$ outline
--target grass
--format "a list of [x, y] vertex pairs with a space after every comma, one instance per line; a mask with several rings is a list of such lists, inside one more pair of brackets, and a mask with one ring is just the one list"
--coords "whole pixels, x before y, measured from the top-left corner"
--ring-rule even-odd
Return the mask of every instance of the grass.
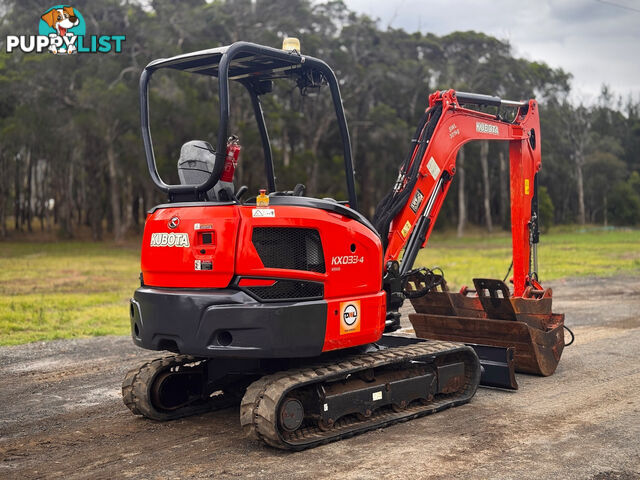
[[[117, 246], [109, 243], [75, 242], [54, 243], [14, 242], [0, 243], [0, 345], [11, 345], [43, 340], [84, 337], [110, 334], [125, 335], [129, 333], [128, 300], [138, 285], [139, 265], [139, 245]], [[610, 276], [622, 274], [640, 275], [640, 230], [590, 231], [564, 228], [542, 237], [539, 252], [541, 281], [573, 276]], [[420, 253], [417, 263], [426, 266], [441, 266], [445, 272], [448, 283], [456, 289], [464, 284], [471, 285], [473, 277], [503, 278], [511, 260], [510, 236], [506, 233], [487, 235], [472, 233], [460, 240], [451, 233], [433, 235], [428, 247]]]
[[[640, 230], [623, 229], [610, 231], [594, 229], [571, 230], [564, 228], [542, 236], [538, 249], [539, 279], [543, 282], [560, 278], [582, 276], [613, 276], [623, 274], [640, 274]], [[511, 235], [505, 232], [489, 235], [473, 234], [460, 239], [453, 234], [435, 235], [430, 241], [428, 247], [420, 252], [416, 264], [429, 267], [438, 266], [443, 269], [449, 286], [457, 289], [463, 285], [472, 285], [472, 278], [490, 278], [503, 279], [511, 263]]]
[[106, 243], [74, 242], [46, 243], [24, 243], [0, 243], [0, 345], [10, 345], [45, 340], [114, 334], [123, 335], [129, 332], [128, 309], [128, 299], [138, 284], [139, 268], [139, 249], [137, 245], [121, 247]]

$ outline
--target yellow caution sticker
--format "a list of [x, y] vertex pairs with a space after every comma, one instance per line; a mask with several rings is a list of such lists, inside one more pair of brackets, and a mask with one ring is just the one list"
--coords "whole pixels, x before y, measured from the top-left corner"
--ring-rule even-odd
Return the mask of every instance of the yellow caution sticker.
[[524, 193], [525, 195], [529, 195], [530, 190], [530, 186], [529, 179], [525, 179], [524, 182]]
[[403, 238], [407, 238], [406, 237], [411, 227], [411, 223], [408, 221], [407, 221], [401, 231]]
[[340, 321], [340, 333], [341, 335], [360, 331], [360, 300], [353, 300], [355, 301], [340, 302], [340, 312], [341, 316]]

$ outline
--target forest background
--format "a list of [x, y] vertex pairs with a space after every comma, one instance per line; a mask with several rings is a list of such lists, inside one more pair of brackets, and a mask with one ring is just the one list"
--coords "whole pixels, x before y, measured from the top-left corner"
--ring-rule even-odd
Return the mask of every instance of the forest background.
[[[443, 36], [382, 27], [373, 19], [349, 10], [340, 0], [322, 3], [305, 0], [168, 1], [78, 1], [73, 4], [84, 16], [88, 34], [126, 34], [121, 54], [68, 55], [5, 53], [5, 39], [8, 34], [36, 34], [42, 7], [41, 2], [4, 0], [0, 6], [0, 239], [20, 238], [21, 232], [45, 232], [48, 237], [122, 240], [141, 231], [147, 209], [165, 200], [148, 179], [139, 130], [138, 81], [142, 67], [154, 59], [244, 40], [279, 47], [286, 36], [300, 37], [303, 53], [324, 59], [337, 72], [350, 129], [361, 209], [371, 218], [377, 203], [392, 186], [416, 124], [426, 106], [429, 92], [447, 88], [501, 96], [513, 100], [535, 98], [540, 102], [543, 169], [540, 174], [542, 228], [555, 224], [586, 224], [634, 226], [640, 223], [640, 99], [616, 97], [605, 84], [597, 101], [586, 105], [569, 101], [571, 72], [515, 56], [509, 42], [476, 32], [456, 32]], [[291, 85], [281, 85], [263, 100], [273, 151], [279, 189], [286, 190], [304, 182], [309, 196], [345, 198], [346, 190], [337, 130], [328, 91], [301, 98]], [[152, 81], [151, 104], [152, 132], [160, 173], [168, 182], [177, 183], [176, 164], [182, 143], [199, 138], [215, 145], [218, 120], [216, 78], [164, 72]], [[509, 229], [508, 148], [504, 142], [474, 142], [466, 145], [458, 156], [457, 174], [438, 222], [438, 228], [456, 228], [461, 236], [469, 223], [491, 231]], [[234, 180], [254, 193], [265, 184], [260, 143], [248, 96], [239, 88], [232, 88], [231, 131], [240, 137], [243, 149]]]

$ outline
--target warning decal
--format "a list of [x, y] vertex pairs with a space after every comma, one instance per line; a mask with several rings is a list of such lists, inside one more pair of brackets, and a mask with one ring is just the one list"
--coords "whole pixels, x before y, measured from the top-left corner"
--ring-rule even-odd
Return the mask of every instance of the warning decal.
[[416, 214], [418, 210], [424, 197], [422, 193], [418, 188], [413, 199], [410, 205], [411, 210]]
[[411, 224], [408, 220], [401, 231], [401, 235], [402, 235], [405, 239], [411, 227]]
[[427, 168], [429, 171], [431, 175], [434, 180], [437, 180], [438, 176], [440, 173], [440, 169], [438, 165], [433, 157], [431, 157], [427, 164]]
[[341, 335], [360, 331], [360, 300], [355, 301], [341, 302], [339, 311], [340, 313], [340, 333]]
[[275, 211], [274, 209], [266, 208], [254, 208], [252, 211], [252, 216], [253, 218], [264, 217], [274, 218], [275, 216]]

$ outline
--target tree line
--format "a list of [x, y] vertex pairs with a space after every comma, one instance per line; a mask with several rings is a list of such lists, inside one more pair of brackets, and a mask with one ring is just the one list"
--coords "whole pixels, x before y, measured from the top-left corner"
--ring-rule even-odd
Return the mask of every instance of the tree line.
[[[340, 83], [351, 136], [361, 210], [369, 216], [392, 185], [416, 124], [426, 106], [429, 92], [447, 88], [489, 94], [515, 100], [535, 98], [540, 102], [543, 168], [540, 172], [542, 228], [557, 223], [638, 225], [640, 214], [640, 102], [614, 97], [605, 86], [596, 105], [577, 105], [568, 101], [571, 74], [540, 62], [515, 57], [509, 43], [478, 32], [456, 32], [443, 36], [380, 27], [374, 19], [350, 11], [341, 1], [315, 2], [308, 0], [190, 0], [178, 3], [167, 0], [91, 2], [80, 0], [72, 5], [82, 13], [88, 34], [126, 34], [122, 53], [66, 55], [13, 53], [0, 53], [0, 237], [12, 232], [53, 229], [66, 238], [89, 230], [94, 239], [110, 237], [121, 241], [129, 232], [140, 231], [147, 209], [165, 200], [148, 179], [139, 131], [138, 81], [141, 70], [150, 60], [246, 40], [279, 48], [286, 35], [300, 37], [303, 53], [324, 59], [335, 71]], [[304, 183], [310, 196], [345, 198], [346, 191], [338, 133], [328, 92], [312, 92], [303, 98], [289, 85], [277, 84], [272, 95], [264, 96], [263, 105], [270, 134], [279, 189], [291, 189], [296, 183]], [[216, 79], [173, 72], [153, 78], [150, 104], [152, 133], [160, 174], [170, 183], [178, 182], [176, 164], [182, 143], [199, 138], [215, 145], [218, 122]], [[472, 142], [460, 150], [456, 177], [437, 224], [457, 228], [461, 235], [468, 223], [499, 229], [509, 227], [508, 150], [503, 142]], [[235, 179], [237, 185], [248, 185], [250, 193], [265, 187], [260, 143], [248, 95], [233, 86], [231, 92], [230, 132], [239, 135], [243, 148]], [[8, 35], [36, 34], [41, 2], [9, 0], [0, 4], [0, 44]]]

